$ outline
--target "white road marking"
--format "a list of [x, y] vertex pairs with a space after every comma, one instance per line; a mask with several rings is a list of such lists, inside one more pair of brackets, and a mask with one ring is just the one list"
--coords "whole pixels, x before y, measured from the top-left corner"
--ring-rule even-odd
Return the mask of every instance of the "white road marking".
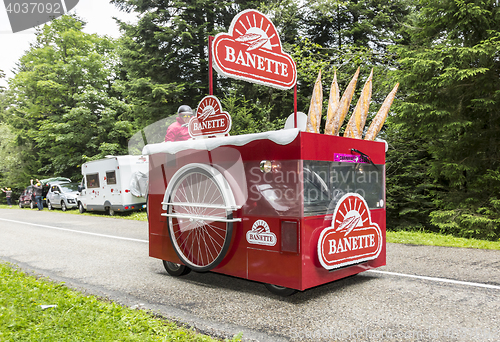
[[[369, 272], [387, 275], [403, 277], [412, 278], [431, 281], [447, 283], [469, 286], [485, 288], [500, 290], [500, 286], [480, 283], [469, 282], [461, 281], [450, 279], [424, 276], [414, 275], [392, 272], [376, 270], [368, 270], [365, 272]], [[110, 235], [94, 233], [76, 230], [57, 227], [26, 222], [6, 219], [0, 217], [0, 220], [16, 223], [30, 225], [45, 228], [64, 231], [96, 236], [124, 240], [147, 243], [150, 242], [147, 240], [143, 240]]]
[[76, 230], [51, 226], [38, 224], [27, 222], [12, 220], [1, 218], [0, 219], [1, 220], [16, 223], [29, 225], [34, 226], [51, 229], [71, 232], [83, 234], [96, 236], [110, 238], [118, 239], [123, 240], [139, 242], [147, 243], [150, 241], [146, 240], [136, 239], [110, 235], [95, 233]]
[[461, 281], [450, 279], [424, 276], [405, 274], [393, 272], [384, 271], [376, 270], [367, 270], [367, 272], [377, 273], [382, 274], [402, 277], [413, 278], [424, 280], [439, 282], [449, 283], [461, 285], [479, 287], [493, 289], [500, 290], [500, 286], [480, 283], [469, 282]]

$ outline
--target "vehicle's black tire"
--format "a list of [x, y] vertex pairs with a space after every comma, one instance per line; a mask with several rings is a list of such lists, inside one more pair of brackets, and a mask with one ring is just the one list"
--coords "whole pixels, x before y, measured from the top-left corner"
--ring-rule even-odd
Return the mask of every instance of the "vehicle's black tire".
[[61, 201], [61, 210], [63, 211], [67, 211], [67, 207], [65, 203], [63, 202], [65, 201]]
[[108, 213], [110, 216], [114, 216], [115, 215], [115, 211], [110, 207], [109, 206]]
[[85, 209], [82, 203], [80, 202], [78, 202], [79, 213], [80, 212], [82, 215], [85, 211]]
[[30, 209], [34, 209], [35, 205], [34, 205], [33, 201], [30, 201]]
[[163, 264], [165, 269], [169, 275], [174, 276], [182, 276], [187, 274], [191, 272], [190, 268], [184, 265], [179, 264], [168, 261], [163, 260]]
[[23, 208], [22, 202], [20, 200], [18, 206], [19, 204], [19, 208]]
[[48, 199], [47, 201], [47, 207], [49, 211], [52, 210], [53, 210], [53, 209], [52, 205]]
[[281, 286], [279, 286], [271, 284], [265, 284], [265, 286], [270, 292], [279, 296], [285, 297], [290, 296], [298, 292], [298, 290]]

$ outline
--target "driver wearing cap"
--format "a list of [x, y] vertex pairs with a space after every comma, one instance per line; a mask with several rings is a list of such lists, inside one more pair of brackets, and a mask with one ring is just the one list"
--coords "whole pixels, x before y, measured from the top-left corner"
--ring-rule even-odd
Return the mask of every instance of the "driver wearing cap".
[[188, 128], [188, 124], [190, 119], [193, 115], [192, 109], [187, 105], [181, 105], [178, 109], [178, 117], [176, 118], [176, 122], [172, 123], [168, 128], [165, 137], [165, 142], [174, 141], [181, 141], [190, 139]]

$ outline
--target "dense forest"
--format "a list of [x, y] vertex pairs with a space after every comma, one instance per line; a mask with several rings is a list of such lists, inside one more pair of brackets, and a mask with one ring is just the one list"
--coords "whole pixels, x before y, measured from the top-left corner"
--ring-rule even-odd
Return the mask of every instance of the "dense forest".
[[[81, 163], [111, 155], [128, 154], [131, 136], [160, 120], [163, 132], [180, 104], [187, 104], [194, 108], [208, 92], [208, 36], [227, 31], [233, 17], [244, 9], [253, 8], [265, 13], [277, 27], [284, 50], [293, 56], [298, 68], [298, 110], [307, 113], [314, 82], [321, 69], [325, 94], [328, 90], [335, 71], [342, 92], [359, 66], [361, 70], [358, 84], [363, 84], [373, 68], [373, 92], [369, 118], [373, 117], [396, 82], [400, 83], [398, 94], [380, 136], [389, 143], [386, 168], [388, 229], [436, 231], [460, 236], [500, 240], [500, 26], [500, 4], [498, 0], [358, 0], [354, 1], [318, 0], [225, 1], [221, 0], [170, 1], [166, 0], [111, 0], [120, 10], [137, 13], [138, 21], [134, 24], [118, 22], [123, 36], [117, 39], [82, 32], [85, 21], [73, 15], [64, 16], [38, 28], [35, 41], [18, 62], [14, 77], [8, 80], [8, 87], [0, 90], [0, 187], [13, 187], [15, 196], [29, 183], [29, 179], [63, 176], [79, 181]], [[221, 77], [214, 74], [215, 94], [233, 118], [232, 135], [280, 129], [288, 115], [293, 112], [293, 93]], [[0, 69], [0, 78], [6, 76]]]

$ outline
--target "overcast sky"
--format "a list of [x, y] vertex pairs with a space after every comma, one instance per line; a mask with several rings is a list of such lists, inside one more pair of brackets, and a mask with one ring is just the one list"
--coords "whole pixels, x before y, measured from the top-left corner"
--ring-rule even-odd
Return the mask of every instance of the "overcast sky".
[[[135, 14], [128, 14], [117, 9], [106, 0], [80, 0], [76, 6], [70, 13], [75, 13], [88, 22], [83, 32], [90, 33], [96, 33], [100, 35], [106, 35], [117, 38], [120, 34], [117, 24], [112, 18], [115, 17], [127, 22], [136, 22]], [[0, 69], [6, 73], [6, 79], [14, 76], [11, 70], [15, 68], [16, 63], [19, 59], [29, 47], [30, 43], [35, 41], [35, 29], [30, 29], [13, 34], [11, 28], [3, 0], [0, 4]], [[8, 86], [5, 78], [0, 81], [0, 86]]]

